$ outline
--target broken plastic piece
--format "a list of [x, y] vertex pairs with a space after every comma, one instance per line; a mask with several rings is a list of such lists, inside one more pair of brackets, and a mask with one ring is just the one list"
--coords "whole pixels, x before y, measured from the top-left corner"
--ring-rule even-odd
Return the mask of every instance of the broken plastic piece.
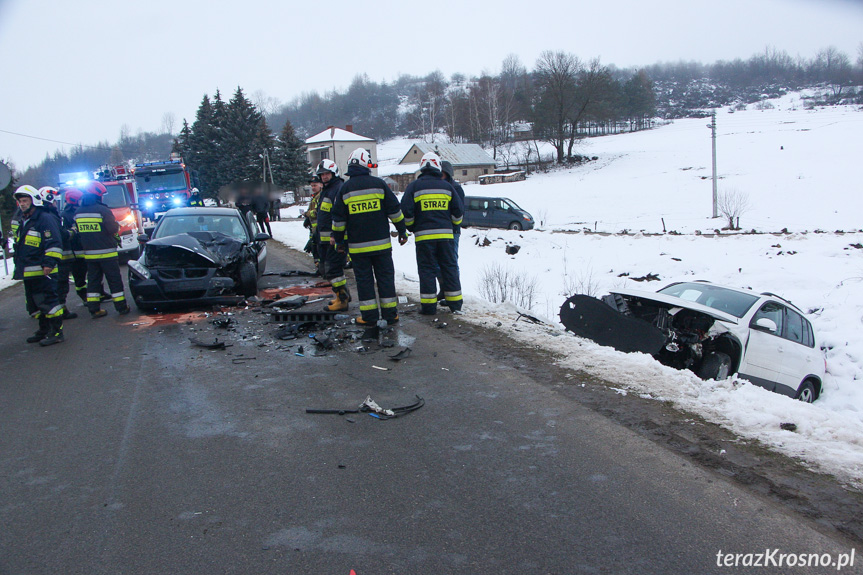
[[389, 359], [393, 361], [399, 361], [407, 358], [411, 355], [412, 351], [411, 347], [406, 347], [393, 355], [389, 356]]
[[213, 342], [204, 342], [198, 339], [194, 338], [189, 338], [189, 341], [194, 345], [208, 349], [223, 349], [232, 345], [233, 344], [228, 344], [215, 338]]

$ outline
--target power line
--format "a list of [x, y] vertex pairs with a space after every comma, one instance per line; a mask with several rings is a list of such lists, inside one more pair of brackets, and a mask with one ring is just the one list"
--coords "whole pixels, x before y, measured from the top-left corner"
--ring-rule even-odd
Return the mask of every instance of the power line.
[[[13, 135], [54, 143], [98, 150], [111, 152], [114, 148], [112, 147], [108, 148], [101, 146], [95, 146], [78, 143], [74, 143], [46, 138], [0, 129], [0, 132]], [[133, 151], [120, 149], [121, 152], [126, 153], [136, 153]]]

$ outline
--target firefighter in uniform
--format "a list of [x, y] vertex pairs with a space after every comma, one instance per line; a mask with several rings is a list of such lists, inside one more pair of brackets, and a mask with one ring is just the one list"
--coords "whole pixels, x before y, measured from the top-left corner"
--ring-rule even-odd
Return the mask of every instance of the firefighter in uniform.
[[190, 207], [204, 207], [204, 204], [199, 192], [198, 188], [192, 188], [191, 193], [189, 204]]
[[63, 308], [63, 320], [78, 318], [77, 314], [69, 311], [66, 302], [69, 290], [69, 278], [71, 266], [71, 262], [74, 256], [70, 246], [70, 237], [68, 229], [63, 223], [62, 217], [55, 204], [55, 200], [59, 195], [59, 191], [55, 188], [48, 186], [39, 189], [39, 193], [42, 200], [43, 208], [57, 218], [61, 236], [62, 252], [61, 260], [58, 266], [57, 285], [57, 293], [58, 299]]
[[324, 266], [324, 278], [330, 282], [335, 295], [326, 308], [330, 311], [342, 311], [347, 310], [350, 296], [346, 286], [347, 281], [344, 275], [344, 268], [346, 261], [346, 253], [343, 246], [338, 246], [331, 245], [332, 231], [332, 218], [331, 211], [337, 195], [344, 181], [339, 175], [338, 166], [332, 160], [324, 159], [320, 163], [316, 171], [317, 175], [321, 177], [323, 184], [318, 212], [318, 231], [320, 238], [320, 258]]
[[439, 269], [442, 277], [442, 285], [446, 305], [454, 312], [462, 310], [462, 296], [453, 236], [453, 226], [461, 224], [463, 218], [464, 202], [449, 182], [441, 179], [442, 169], [441, 160], [437, 154], [429, 152], [422, 157], [420, 164], [421, 175], [407, 186], [401, 201], [401, 207], [408, 228], [415, 235], [417, 265], [420, 282], [421, 315], [434, 315], [437, 309], [436, 276]]
[[29, 344], [38, 342], [42, 346], [47, 346], [64, 341], [62, 316], [64, 311], [57, 298], [57, 267], [61, 259], [62, 246], [58, 219], [42, 207], [42, 201], [38, 191], [30, 185], [18, 187], [14, 195], [21, 213], [14, 239], [15, 243], [14, 263], [15, 267], [13, 278], [23, 280], [25, 290], [26, 308], [30, 315], [38, 320], [39, 324], [38, 330], [26, 340]]
[[[453, 165], [448, 161], [444, 160], [441, 162], [442, 172], [442, 178], [451, 184], [464, 204], [465, 193], [462, 187], [454, 178], [454, 170]], [[459, 243], [461, 232], [461, 225], [453, 224], [453, 235], [456, 263], [458, 263], [459, 247]], [[438, 301], [445, 301], [443, 286], [443, 278], [438, 270], [438, 284], [440, 289], [437, 297]]]
[[316, 175], [309, 181], [312, 194], [309, 203], [309, 207], [305, 214], [303, 226], [309, 229], [310, 236], [305, 251], [310, 252], [314, 260], [317, 275], [324, 276], [323, 262], [320, 258], [320, 235], [318, 229], [318, 212], [321, 199], [321, 191], [323, 187], [323, 183], [320, 176]]
[[108, 313], [100, 308], [100, 292], [103, 275], [107, 281], [116, 310], [120, 315], [128, 313], [130, 309], [125, 299], [124, 286], [120, 272], [117, 249], [119, 241], [119, 226], [111, 210], [101, 202], [101, 197], [107, 190], [100, 182], [92, 181], [85, 190], [81, 204], [74, 216], [76, 227], [87, 263], [87, 306], [93, 318], [104, 317]]
[[347, 233], [347, 248], [352, 258], [361, 315], [356, 321], [359, 325], [374, 326], [380, 317], [375, 292], [376, 282], [380, 306], [380, 316], [390, 324], [398, 322], [397, 303], [389, 221], [394, 223], [398, 231], [399, 243], [403, 246], [407, 241], [407, 232], [398, 200], [387, 184], [381, 179], [371, 175], [369, 152], [359, 147], [350, 155], [347, 175], [350, 179], [341, 186], [332, 209], [332, 233], [334, 246], [344, 245]]
[[[64, 236], [63, 260], [60, 265], [58, 279], [59, 284], [58, 295], [65, 301], [61, 294], [65, 280], [66, 291], [68, 294], [68, 282], [70, 274], [73, 279], [76, 293], [84, 304], [87, 304], [86, 287], [87, 266], [80, 240], [80, 236], [76, 233], [74, 215], [81, 203], [83, 194], [80, 190], [73, 188], [68, 188], [63, 191], [64, 207], [60, 213], [61, 219], [61, 232]], [[103, 301], [107, 295], [100, 284], [99, 289]], [[68, 236], [68, 249], [66, 243], [66, 236]], [[64, 311], [64, 320], [67, 318]]]

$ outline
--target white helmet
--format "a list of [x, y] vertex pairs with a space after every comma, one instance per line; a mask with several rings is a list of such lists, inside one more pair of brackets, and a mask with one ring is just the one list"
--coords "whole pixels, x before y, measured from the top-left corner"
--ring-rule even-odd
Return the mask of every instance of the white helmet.
[[331, 172], [335, 177], [339, 177], [339, 169], [337, 164], [333, 161], [329, 159], [325, 159], [320, 162], [316, 171], [316, 175], [320, 175], [325, 172]]
[[55, 198], [59, 196], [59, 191], [55, 188], [48, 186], [46, 186], [39, 189], [38, 191], [43, 202], [47, 202], [49, 203], [53, 202]]
[[32, 199], [32, 204], [36, 206], [41, 206], [43, 205], [40, 193], [36, 188], [30, 185], [23, 185], [18, 188], [13, 195], [17, 199], [21, 196], [28, 196]]
[[442, 170], [441, 159], [436, 153], [432, 152], [428, 152], [421, 157], [420, 166], [420, 170], [429, 169], [435, 170], [439, 172], [443, 171]]
[[372, 168], [372, 164], [370, 156], [367, 150], [362, 148], [358, 148], [353, 151], [349, 158], [348, 165], [357, 165], [368, 168]]

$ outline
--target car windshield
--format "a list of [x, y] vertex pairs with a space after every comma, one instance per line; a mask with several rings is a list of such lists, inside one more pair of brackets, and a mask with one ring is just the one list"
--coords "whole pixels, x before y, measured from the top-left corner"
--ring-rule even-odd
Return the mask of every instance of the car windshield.
[[126, 186], [122, 184], [107, 184], [105, 185], [107, 192], [102, 197], [102, 201], [108, 208], [118, 208], [128, 206], [130, 203], [127, 192]]
[[520, 206], [518, 206], [515, 202], [508, 198], [504, 198], [503, 200], [504, 208], [506, 208], [508, 203], [513, 209], [524, 211]]
[[658, 293], [673, 296], [689, 302], [697, 303], [732, 315], [739, 318], [743, 317], [747, 312], [758, 300], [757, 296], [736, 291], [709, 284], [695, 283], [678, 283], [661, 289]]
[[185, 233], [199, 231], [220, 232], [242, 242], [250, 241], [242, 221], [238, 215], [186, 215], [164, 216], [161, 220], [153, 235], [154, 239]]
[[163, 171], [156, 172], [148, 171], [140, 172], [135, 175], [138, 193], [168, 192], [185, 190], [187, 189], [185, 177], [183, 171], [175, 171], [171, 172]]

